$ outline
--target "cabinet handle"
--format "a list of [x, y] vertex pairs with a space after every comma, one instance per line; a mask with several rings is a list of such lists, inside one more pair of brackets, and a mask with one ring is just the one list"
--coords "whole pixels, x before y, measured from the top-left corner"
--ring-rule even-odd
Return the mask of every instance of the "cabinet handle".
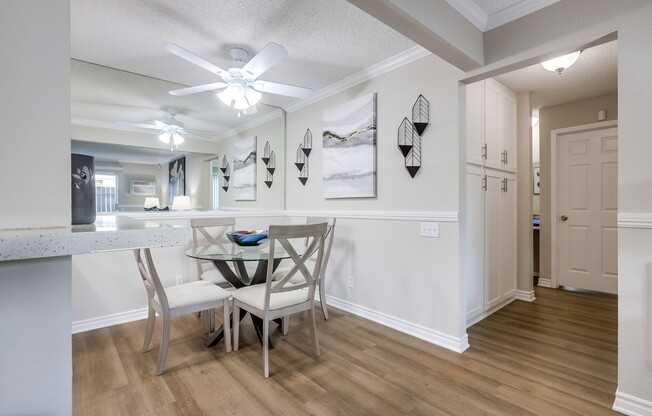
[[504, 150], [504, 164], [507, 165], [508, 163], [508, 151], [506, 150]]
[[482, 189], [486, 191], [487, 189], [487, 177], [485, 174], [484, 177], [482, 179]]
[[482, 158], [485, 159], [487, 158], [487, 144], [485, 143], [482, 147]]
[[503, 178], [502, 183], [502, 191], [504, 192], [508, 192], [508, 182], [507, 178]]

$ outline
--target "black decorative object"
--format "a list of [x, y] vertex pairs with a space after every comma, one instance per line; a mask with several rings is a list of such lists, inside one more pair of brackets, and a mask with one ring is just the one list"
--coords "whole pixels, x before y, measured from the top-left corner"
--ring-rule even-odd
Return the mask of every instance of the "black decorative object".
[[405, 159], [405, 168], [413, 179], [421, 167], [421, 136], [429, 124], [429, 102], [423, 95], [419, 95], [412, 108], [412, 122], [405, 117], [398, 128], [398, 147]]
[[302, 184], [305, 186], [309, 176], [309, 161], [307, 157], [305, 163], [303, 166], [300, 173], [299, 177], [298, 177]]
[[222, 182], [222, 189], [226, 192], [228, 192], [230, 175], [230, 166], [228, 162], [226, 162], [226, 154], [224, 157], [224, 165], [219, 169], [223, 171]]
[[185, 161], [185, 157], [180, 157], [180, 158], [173, 160], [169, 163], [169, 204], [172, 204], [175, 196], [181, 196], [185, 195], [185, 174], [186, 170]]
[[264, 147], [264, 150], [263, 155], [261, 158], [263, 162], [267, 165], [268, 165], [270, 158], [270, 154], [271, 150], [269, 142], [267, 141]]
[[303, 147], [302, 149], [306, 157], [309, 157], [312, 150], [312, 134], [310, 130], [311, 129], [307, 129], [306, 133], [304, 134]]
[[95, 222], [96, 216], [96, 210], [94, 166], [94, 157], [86, 155], [72, 153], [71, 156], [71, 174], [72, 178], [71, 185], [71, 198], [72, 224], [91, 224]]
[[423, 95], [419, 95], [412, 109], [412, 122], [419, 136], [421, 136], [424, 131], [429, 123], [429, 102]]
[[227, 162], [227, 157], [225, 154], [222, 161], [222, 167], [221, 165], [220, 170], [224, 173], [226, 172], [228, 161]]
[[265, 183], [270, 189], [273, 182], [273, 175], [275, 171], [276, 165], [276, 160], [274, 151], [271, 151], [271, 146], [270, 148], [269, 142], [266, 142], [263, 155], [261, 158], [266, 165], [266, 178]]
[[295, 165], [298, 169], [301, 173], [307, 161], [307, 157], [303, 150], [303, 145], [299, 143], [296, 154], [296, 160]]

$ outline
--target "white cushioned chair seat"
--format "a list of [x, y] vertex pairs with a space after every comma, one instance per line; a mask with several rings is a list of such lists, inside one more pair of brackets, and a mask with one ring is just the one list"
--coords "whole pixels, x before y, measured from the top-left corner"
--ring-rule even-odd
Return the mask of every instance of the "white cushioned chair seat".
[[[264, 309], [264, 305], [266, 288], [266, 283], [261, 283], [263, 284], [254, 285], [241, 288], [234, 291], [230, 292], [235, 299], [261, 310]], [[308, 300], [308, 290], [297, 290], [295, 291], [277, 293], [273, 293], [270, 298], [270, 310], [274, 310], [302, 303]]]
[[231, 293], [212, 283], [207, 281], [195, 281], [176, 286], [165, 288], [165, 291], [170, 309], [182, 308], [190, 305], [199, 304], [206, 302], [217, 301], [224, 299], [228, 299], [231, 295]]
[[214, 284], [218, 284], [227, 282], [227, 281], [220, 272], [216, 269], [211, 269], [204, 271], [201, 275], [200, 279]]

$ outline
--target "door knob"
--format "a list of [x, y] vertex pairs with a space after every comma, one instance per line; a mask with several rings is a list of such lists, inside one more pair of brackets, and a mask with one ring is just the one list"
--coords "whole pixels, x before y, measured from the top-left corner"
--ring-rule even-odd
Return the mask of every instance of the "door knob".
[[563, 221], [565, 221], [569, 218], [565, 215], [563, 215], [559, 218]]

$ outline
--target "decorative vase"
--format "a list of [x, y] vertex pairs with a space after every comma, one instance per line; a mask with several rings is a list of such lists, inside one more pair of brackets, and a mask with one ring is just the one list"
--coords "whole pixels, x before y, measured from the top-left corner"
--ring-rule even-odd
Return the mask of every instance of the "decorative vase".
[[86, 155], [72, 153], [71, 156], [71, 195], [72, 225], [83, 224], [91, 224], [95, 222], [96, 216], [95, 182], [94, 171], [94, 157]]

